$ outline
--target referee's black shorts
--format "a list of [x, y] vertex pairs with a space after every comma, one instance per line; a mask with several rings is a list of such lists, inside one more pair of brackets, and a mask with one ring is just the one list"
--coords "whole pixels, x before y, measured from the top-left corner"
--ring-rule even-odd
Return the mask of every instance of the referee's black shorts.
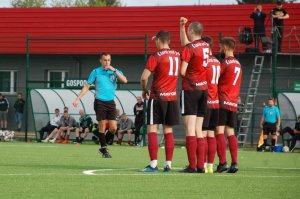
[[151, 98], [148, 100], [147, 113], [147, 124], [149, 125], [156, 124], [171, 125], [169, 126], [178, 125], [179, 123], [179, 111], [177, 99], [176, 101], [168, 101], [156, 100]]
[[270, 134], [275, 135], [276, 133], [276, 123], [271, 123], [265, 122], [263, 125], [263, 131], [264, 135], [268, 135]]
[[116, 120], [116, 105], [114, 101], [103, 101], [96, 99], [95, 98], [94, 104], [94, 108], [96, 115], [96, 117], [97, 121], [108, 120]]

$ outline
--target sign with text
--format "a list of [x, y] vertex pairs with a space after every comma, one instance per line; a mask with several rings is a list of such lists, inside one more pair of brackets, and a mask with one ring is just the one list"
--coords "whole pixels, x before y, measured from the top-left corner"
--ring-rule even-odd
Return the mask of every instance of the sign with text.
[[65, 87], [68, 88], [82, 88], [86, 83], [87, 82], [86, 79], [66, 79], [65, 82]]
[[300, 92], [300, 82], [294, 82], [294, 91], [299, 92]]

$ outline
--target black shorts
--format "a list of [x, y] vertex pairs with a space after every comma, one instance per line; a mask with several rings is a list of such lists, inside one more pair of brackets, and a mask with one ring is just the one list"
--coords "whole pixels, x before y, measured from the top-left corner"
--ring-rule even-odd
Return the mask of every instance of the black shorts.
[[236, 128], [237, 126], [237, 113], [235, 112], [233, 112], [223, 108], [220, 108], [219, 111], [219, 119], [218, 126], [228, 126], [232, 128]]
[[96, 115], [96, 117], [97, 121], [108, 120], [116, 120], [116, 105], [114, 101], [103, 101], [96, 99], [95, 98], [94, 104], [94, 108]]
[[181, 93], [181, 97], [180, 104], [182, 112], [180, 113], [183, 115], [197, 115], [197, 117], [204, 117], [206, 113], [207, 109], [207, 90], [195, 90], [189, 91], [191, 90], [185, 91], [183, 90]]
[[82, 128], [82, 132], [80, 133], [84, 133], [86, 129], [89, 129], [89, 133], [90, 131], [91, 133], [92, 129], [91, 127], [80, 127]]
[[276, 123], [271, 123], [265, 122], [263, 125], [263, 131], [264, 135], [269, 135], [271, 133], [272, 135], [276, 135]]
[[205, 130], [213, 130], [211, 131], [215, 130], [216, 126], [218, 125], [219, 117], [219, 109], [214, 109], [208, 108], [207, 111], [206, 115], [204, 117], [203, 125], [202, 129]]
[[179, 123], [179, 113], [178, 102], [176, 101], [169, 101], [155, 100], [151, 98], [150, 98], [148, 102], [147, 111], [147, 123], [148, 125], [153, 124], [160, 124], [173, 126], [174, 125], [178, 125]]

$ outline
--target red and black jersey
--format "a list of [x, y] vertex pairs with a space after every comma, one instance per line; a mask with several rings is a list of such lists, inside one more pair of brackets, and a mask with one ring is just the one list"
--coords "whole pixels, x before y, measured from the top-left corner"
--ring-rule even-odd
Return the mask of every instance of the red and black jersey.
[[219, 108], [218, 88], [218, 84], [221, 71], [221, 68], [219, 60], [214, 57], [215, 56], [210, 55], [208, 61], [207, 67], [206, 69], [206, 73], [208, 88], [208, 97], [207, 102], [208, 108], [215, 109]]
[[242, 75], [242, 70], [241, 66], [239, 62], [236, 58], [232, 57], [227, 57], [222, 61], [221, 66], [221, 73], [219, 81], [219, 85], [218, 89], [220, 105], [221, 107], [230, 111], [236, 112], [237, 111], [237, 107], [238, 99], [240, 92], [241, 79]]
[[194, 42], [187, 44], [183, 50], [181, 58], [183, 62], [184, 61], [188, 63], [188, 67], [187, 68], [185, 77], [183, 77], [182, 85], [182, 89], [185, 90], [207, 90], [206, 72], [207, 60], [209, 56], [209, 45], [205, 42], [201, 40], [195, 40]]
[[149, 57], [148, 62], [147, 60], [146, 68], [153, 73], [153, 81], [152, 81], [150, 97], [154, 99], [159, 99], [165, 101], [173, 101], [177, 99], [177, 95], [176, 90], [178, 75], [179, 74], [181, 61], [180, 60], [180, 53], [177, 51], [169, 49], [163, 49], [158, 51]]

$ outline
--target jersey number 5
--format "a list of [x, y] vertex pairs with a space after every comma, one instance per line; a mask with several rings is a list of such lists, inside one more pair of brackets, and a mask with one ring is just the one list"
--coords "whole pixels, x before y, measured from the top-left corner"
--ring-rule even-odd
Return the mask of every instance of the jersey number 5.
[[[178, 68], [179, 62], [178, 57], [169, 57], [169, 61], [170, 65], [169, 70], [169, 76], [178, 76]], [[174, 69], [174, 63], [173, 58], [175, 61], [175, 72]]]

